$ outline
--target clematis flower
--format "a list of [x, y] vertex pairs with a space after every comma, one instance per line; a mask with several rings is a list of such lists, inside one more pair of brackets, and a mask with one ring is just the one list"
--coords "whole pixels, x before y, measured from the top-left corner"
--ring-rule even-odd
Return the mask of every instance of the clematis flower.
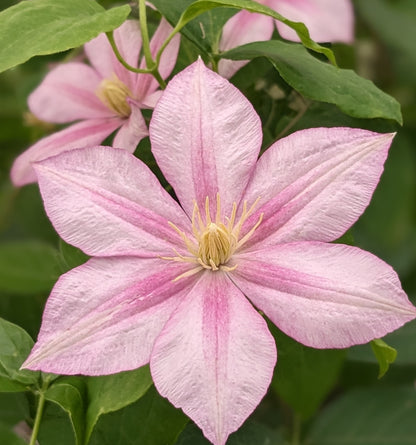
[[264, 396], [271, 380], [276, 360], [276, 346], [259, 309], [284, 332], [303, 344], [317, 348], [344, 348], [382, 336], [416, 317], [416, 310], [405, 295], [394, 271], [383, 261], [359, 248], [329, 243], [342, 235], [364, 211], [378, 182], [393, 135], [348, 128], [316, 128], [298, 132], [273, 144], [258, 160], [262, 137], [260, 120], [247, 99], [225, 79], [211, 71], [199, 60], [173, 78], [156, 106], [150, 126], [151, 149], [163, 173], [174, 189], [179, 203], [164, 190], [147, 166], [125, 150], [95, 147], [69, 151], [35, 164], [47, 213], [61, 237], [93, 257], [89, 261], [60, 277], [46, 304], [38, 340], [23, 367], [62, 374], [101, 375], [137, 368], [149, 362], [156, 389], [195, 421], [212, 444], [224, 445], [229, 434], [238, 429]]
[[[32, 167], [32, 163], [73, 148], [98, 144], [119, 128], [112, 145], [133, 152], [141, 139], [148, 135], [148, 129], [141, 112], [143, 108], [153, 108], [161, 94], [156, 81], [152, 75], [134, 73], [126, 69], [117, 59], [105, 34], [101, 35], [84, 45], [85, 52], [92, 66], [79, 62], [71, 62], [60, 65], [50, 71], [41, 84], [29, 97], [28, 104], [31, 112], [38, 118], [44, 121], [61, 124], [79, 121], [66, 128], [42, 139], [29, 148], [15, 160], [11, 172], [11, 180], [17, 187], [36, 181], [36, 175]], [[146, 67], [144, 59], [140, 61], [141, 35], [137, 21], [127, 20], [114, 33], [115, 42], [124, 59], [132, 66]], [[174, 67], [179, 47], [179, 35], [170, 42], [162, 57], [159, 68], [162, 78], [168, 77]], [[163, 18], [150, 43], [151, 50], [154, 55], [173, 29]]]
[[[269, 7], [288, 19], [297, 22], [303, 22], [307, 27], [312, 39], [318, 42], [335, 42], [352, 43], [354, 38], [354, 13], [352, 4], [350, 0], [256, 0], [257, 2]], [[218, 48], [223, 51], [251, 42], [269, 40], [273, 33], [273, 23], [275, 24], [280, 34], [284, 39], [300, 42], [299, 38], [294, 30], [281, 22], [264, 15], [241, 11], [235, 15], [225, 24]], [[239, 69], [247, 63], [246, 61], [233, 61], [224, 59], [219, 61], [218, 72], [225, 77], [230, 78]]]

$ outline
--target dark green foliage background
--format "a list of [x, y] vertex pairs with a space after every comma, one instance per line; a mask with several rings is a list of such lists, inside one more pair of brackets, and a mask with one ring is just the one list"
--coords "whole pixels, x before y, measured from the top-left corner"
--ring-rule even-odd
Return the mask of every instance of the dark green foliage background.
[[[185, 416], [160, 397], [152, 385], [147, 368], [113, 376], [89, 378], [45, 376], [18, 369], [31, 347], [39, 329], [43, 305], [58, 275], [87, 260], [83, 253], [59, 240], [45, 215], [37, 186], [32, 185], [17, 189], [10, 184], [9, 171], [14, 158], [38, 139], [58, 128], [29, 125], [27, 117], [27, 96], [39, 83], [52, 64], [71, 57], [77, 50], [35, 58], [0, 74], [0, 317], [5, 320], [0, 322], [0, 444], [23, 445], [26, 430], [33, 422], [36, 405], [35, 391], [48, 381], [46, 409], [38, 438], [40, 445], [118, 444], [123, 445], [196, 445], [209, 443]], [[346, 240], [381, 257], [395, 268], [409, 297], [416, 301], [416, 75], [416, 2], [412, 0], [356, 0], [355, 5], [357, 20], [354, 46], [332, 45], [341, 72], [325, 63], [325, 59], [297, 45], [292, 48], [275, 34], [276, 42], [243, 47], [226, 54], [231, 58], [255, 58], [231, 80], [251, 101], [262, 119], [264, 130], [264, 150], [275, 140], [299, 129], [321, 126], [353, 126], [378, 131], [397, 131], [381, 181], [366, 212], [350, 231]], [[271, 327], [277, 343], [279, 359], [269, 393], [243, 427], [229, 438], [229, 445], [275, 444], [334, 445], [414, 445], [416, 441], [416, 321], [383, 339], [398, 351], [397, 359], [383, 378], [378, 380], [378, 363], [369, 345], [357, 346], [347, 351], [318, 351], [302, 346]], [[206, 61], [215, 58], [220, 26], [235, 10], [219, 7], [200, 16], [209, 39], [198, 45], [200, 26], [193, 21], [185, 27], [176, 72], [195, 60], [199, 52]], [[143, 140], [136, 153], [159, 175], [147, 140]], [[174, 22], [191, 0], [176, 0], [168, 18]], [[102, 0], [97, 3], [106, 8], [123, 5], [123, 1]], [[154, 0], [162, 11], [174, 0]], [[348, 69], [375, 83], [374, 89]], [[2, 0], [1, 8], [5, 9], [18, 1]], [[401, 118], [397, 102], [402, 106], [403, 126], [399, 125]], [[343, 90], [338, 99], [334, 86]]]

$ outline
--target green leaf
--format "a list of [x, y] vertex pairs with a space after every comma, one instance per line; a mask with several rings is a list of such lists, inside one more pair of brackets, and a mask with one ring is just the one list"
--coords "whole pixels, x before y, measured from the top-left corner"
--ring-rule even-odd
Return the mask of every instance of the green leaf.
[[290, 21], [273, 10], [252, 0], [197, 0], [197, 1], [188, 6], [182, 14], [178, 22], [175, 27], [175, 30], [179, 31], [188, 23], [203, 13], [217, 7], [226, 7], [231, 8], [244, 9], [251, 12], [264, 14], [278, 20], [295, 30], [302, 42], [304, 46], [312, 50], [325, 55], [332, 63], [336, 64], [334, 54], [330, 49], [323, 47], [312, 40], [306, 27], [303, 23]]
[[304, 418], [311, 416], [317, 409], [325, 398], [334, 387], [341, 369], [346, 354], [346, 350], [321, 350], [309, 348], [295, 341], [271, 326], [271, 331], [276, 340], [278, 352], [278, 360], [275, 373], [272, 382], [272, 387], [282, 399]]
[[19, 370], [23, 362], [29, 354], [33, 346], [33, 341], [29, 335], [20, 327], [0, 318], [0, 391], [8, 392], [21, 391], [26, 391], [28, 386], [37, 384], [40, 373], [27, 370]]
[[45, 393], [45, 399], [56, 404], [65, 411], [69, 417], [75, 438], [75, 443], [79, 445], [83, 444], [85, 427], [84, 412], [84, 404], [82, 394], [83, 390], [82, 381], [76, 378], [68, 378], [65, 380], [60, 380], [52, 384]]
[[77, 445], [75, 433], [72, 423], [67, 411], [62, 408], [59, 404], [47, 402], [45, 407], [40, 426], [38, 436], [38, 441], [40, 445]]
[[0, 422], [0, 442], [1, 444], [10, 445], [27, 445], [27, 444], [23, 439], [19, 437], [11, 430], [9, 426], [5, 425]]
[[38, 294], [42, 292], [49, 292], [59, 275], [56, 266], [56, 262], [58, 254], [57, 250], [48, 244], [36, 241], [17, 241], [0, 244], [0, 290], [9, 293], [31, 295]]
[[101, 417], [91, 437], [89, 445], [113, 445], [119, 443], [126, 445], [171, 445], [175, 443], [178, 436], [185, 426], [188, 420], [182, 411], [175, 409], [167, 400], [163, 398], [157, 393], [156, 389], [152, 386], [143, 397], [136, 402], [121, 410]]
[[375, 356], [379, 364], [379, 373], [378, 377], [379, 379], [385, 375], [388, 370], [390, 364], [394, 363], [396, 359], [397, 355], [397, 351], [382, 340], [380, 338], [375, 340], [371, 341], [371, 346]]
[[[198, 20], [190, 21], [180, 32], [197, 47], [204, 52], [209, 53], [216, 53], [218, 50], [218, 43], [222, 32], [222, 28], [229, 18], [236, 13], [236, 9], [220, 8], [206, 11], [198, 17]], [[176, 0], [173, 2], [170, 0], [152, 0], [152, 2], [169, 22], [175, 26], [182, 14], [188, 6], [192, 4], [194, 0]]]
[[[231, 435], [227, 441], [227, 445], [284, 445], [288, 442], [285, 442], [280, 432], [273, 430], [266, 426], [256, 422], [248, 420], [241, 428]], [[175, 445], [210, 445], [210, 443], [203, 435], [202, 431], [193, 423], [189, 423], [179, 437], [179, 438]]]
[[79, 249], [71, 245], [60, 239], [59, 244], [60, 255], [61, 265], [63, 272], [65, 272], [82, 264], [86, 262], [90, 258], [86, 254]]
[[416, 390], [410, 386], [408, 387], [375, 388], [352, 391], [341, 398], [328, 405], [311, 427], [305, 442], [309, 445], [355, 445], [359, 444], [408, 445], [414, 445], [416, 434]]
[[271, 62], [285, 81], [304, 96], [314, 100], [335, 104], [345, 113], [357, 118], [380, 118], [396, 120], [401, 125], [402, 119], [399, 103], [392, 97], [380, 90], [370, 81], [359, 76], [352, 70], [342, 69], [321, 61], [312, 56], [302, 45], [273, 40], [265, 42], [256, 42], [241, 46], [222, 54], [224, 58], [236, 60], [244, 60], [263, 56], [269, 58]]
[[[416, 340], [416, 321], [412, 321], [394, 332], [383, 338], [390, 345], [392, 345], [391, 349], [397, 352], [397, 359], [393, 360], [395, 363], [395, 367], [400, 365], [405, 366], [412, 366], [416, 365], [416, 352], [414, 347]], [[348, 359], [352, 361], [368, 363], [376, 363], [379, 361], [374, 350], [372, 351], [369, 344], [353, 346], [348, 352]], [[392, 356], [389, 358], [393, 359], [393, 352], [386, 352]], [[381, 363], [380, 365], [380, 372], [381, 370]]]
[[29, 410], [29, 406], [27, 398], [25, 393], [0, 393], [0, 422], [5, 425], [13, 426], [21, 421], [30, 417]]
[[101, 415], [119, 410], [143, 397], [153, 382], [147, 365], [136, 370], [124, 372], [107, 376], [91, 377], [87, 380], [87, 384], [89, 400], [89, 404], [87, 412], [87, 423], [86, 434], [87, 442]]
[[67, 50], [79, 46], [92, 39], [101, 33], [110, 31], [121, 25], [129, 14], [130, 6], [124, 5], [107, 11], [94, 1], [76, 0], [67, 1], [45, 0], [35, 0], [31, 1], [23, 1], [5, 10], [0, 13], [0, 72], [22, 63], [34, 56], [50, 54]]

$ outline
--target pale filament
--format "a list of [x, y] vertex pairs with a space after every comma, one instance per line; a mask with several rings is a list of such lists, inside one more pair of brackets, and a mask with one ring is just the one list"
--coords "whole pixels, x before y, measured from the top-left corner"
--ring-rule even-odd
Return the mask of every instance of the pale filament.
[[230, 271], [235, 269], [238, 265], [228, 266], [227, 264], [234, 252], [247, 242], [261, 223], [263, 218], [263, 212], [259, 217], [257, 221], [251, 229], [240, 239], [240, 233], [244, 223], [253, 212], [260, 198], [257, 199], [250, 208], [247, 208], [247, 202], [244, 201], [240, 218], [236, 223], [237, 206], [234, 202], [230, 217], [225, 217], [225, 224], [221, 219], [221, 206], [220, 195], [216, 194], [216, 205], [215, 218], [212, 217], [210, 208], [209, 197], [206, 197], [204, 209], [205, 222], [203, 221], [201, 212], [196, 201], [194, 204], [192, 219], [192, 233], [195, 239], [190, 239], [188, 235], [171, 222], [168, 223], [181, 237], [190, 256], [186, 256], [181, 254], [175, 250], [176, 256], [162, 258], [168, 260], [192, 263], [195, 263], [196, 267], [177, 277], [175, 280], [192, 275], [204, 269]]

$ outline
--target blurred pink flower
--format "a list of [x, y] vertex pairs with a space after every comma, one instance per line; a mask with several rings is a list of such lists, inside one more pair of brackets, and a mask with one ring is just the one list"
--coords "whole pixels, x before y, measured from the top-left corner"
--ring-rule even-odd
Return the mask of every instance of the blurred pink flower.
[[176, 192], [180, 205], [164, 190], [147, 166], [125, 150], [96, 147], [70, 151], [35, 164], [47, 213], [61, 237], [94, 258], [60, 277], [46, 305], [38, 340], [23, 367], [62, 374], [101, 375], [137, 368], [149, 362], [156, 389], [195, 421], [213, 444], [224, 445], [229, 434], [238, 429], [267, 392], [276, 361], [276, 347], [265, 321], [253, 305], [266, 314], [281, 330], [303, 344], [317, 348], [344, 348], [380, 337], [416, 317], [416, 310], [406, 296], [394, 271], [383, 261], [359, 248], [330, 243], [342, 235], [364, 211], [378, 182], [393, 136], [352, 128], [319, 128], [299, 131], [275, 143], [257, 160], [262, 139], [260, 120], [247, 99], [225, 79], [210, 71], [199, 60], [172, 79], [156, 106], [150, 126], [151, 147], [160, 168]]
[[[352, 43], [354, 38], [354, 13], [351, 0], [255, 0], [260, 3], [271, 8], [289, 20], [305, 23], [313, 40], [320, 42], [337, 42]], [[300, 40], [295, 31], [281, 22], [264, 15], [241, 11], [231, 18], [224, 27], [219, 46], [220, 51], [226, 51], [232, 48], [251, 42], [269, 40], [273, 33], [274, 22], [281, 36], [285, 39], [299, 42]], [[228, 79], [239, 69], [247, 63], [246, 61], [234, 61], [222, 59], [219, 63], [219, 73]]]
[[[12, 183], [19, 186], [36, 181], [36, 175], [32, 167], [32, 163], [60, 153], [69, 149], [99, 144], [114, 131], [119, 129], [114, 138], [113, 146], [126, 149], [132, 153], [141, 139], [148, 135], [148, 130], [141, 112], [142, 108], [153, 108], [161, 93], [156, 80], [151, 75], [134, 73], [126, 69], [117, 59], [105, 34], [101, 35], [84, 45], [85, 52], [92, 66], [79, 62], [71, 62], [59, 65], [50, 71], [41, 84], [30, 96], [28, 102], [30, 110], [39, 120], [60, 124], [79, 121], [66, 128], [42, 139], [28, 149], [15, 160], [11, 172]], [[128, 20], [113, 33], [118, 48], [123, 57], [130, 65], [145, 68], [145, 60], [139, 61], [141, 46], [141, 34], [137, 21]], [[179, 45], [179, 35], [166, 48], [161, 60], [160, 67], [161, 76], [165, 78], [170, 74], [176, 62]], [[163, 19], [151, 41], [151, 53], [156, 53], [173, 28]]]

